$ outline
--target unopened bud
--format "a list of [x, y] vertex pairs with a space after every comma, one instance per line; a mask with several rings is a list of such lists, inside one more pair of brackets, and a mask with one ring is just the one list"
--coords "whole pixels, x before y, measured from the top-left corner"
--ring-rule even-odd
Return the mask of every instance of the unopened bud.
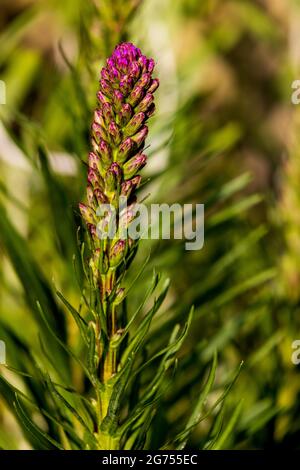
[[119, 122], [121, 126], [126, 126], [128, 123], [132, 115], [132, 110], [131, 106], [127, 103], [123, 104], [118, 114], [118, 116]]
[[93, 186], [91, 187], [96, 187], [98, 183], [98, 176], [96, 171], [90, 168], [89, 167], [88, 176], [88, 182]]
[[118, 90], [114, 90], [113, 101], [114, 107], [116, 111], [118, 111], [120, 110], [124, 100], [124, 97], [122, 93]]
[[101, 78], [102, 78], [108, 81], [110, 80], [110, 78], [107, 68], [103, 67], [105, 68], [102, 68], [101, 73]]
[[92, 132], [94, 139], [97, 142], [95, 143], [99, 143], [100, 139], [108, 140], [107, 139], [107, 133], [104, 127], [95, 122], [93, 122], [92, 127]]
[[107, 203], [107, 199], [104, 193], [98, 188], [96, 188], [93, 193], [95, 198], [96, 198], [98, 204], [103, 204]]
[[136, 113], [127, 125], [124, 130], [124, 134], [130, 137], [134, 135], [140, 128], [142, 124], [145, 119], [145, 114], [142, 112]]
[[97, 172], [99, 167], [99, 162], [100, 162], [99, 158], [94, 152], [90, 152], [89, 154], [88, 161], [89, 168]]
[[130, 74], [135, 80], [139, 77], [140, 73], [140, 69], [138, 64], [137, 63], [133, 63], [132, 65], [131, 63], [130, 70]]
[[137, 86], [139, 86], [146, 89], [150, 83], [151, 79], [151, 74], [147, 73], [143, 73], [141, 77], [137, 83]]
[[148, 133], [148, 127], [146, 126], [144, 126], [138, 133], [133, 136], [132, 135], [132, 140], [136, 143], [137, 147], [140, 147], [144, 142]]
[[87, 195], [87, 199], [90, 206], [93, 206], [95, 202], [94, 194], [93, 189], [91, 185], [87, 185], [87, 190], [86, 188]]
[[143, 99], [139, 104], [136, 109], [137, 112], [144, 112], [144, 113], [148, 111], [150, 107], [154, 100], [154, 98], [152, 94], [151, 93], [147, 93]]
[[120, 167], [119, 166], [116, 162], [114, 162], [107, 171], [105, 180], [106, 188], [107, 192], [113, 192], [117, 190], [119, 188], [121, 181], [122, 176]]
[[112, 247], [109, 254], [109, 261], [110, 267], [116, 268], [125, 258], [126, 250], [126, 241], [124, 240], [118, 240]]
[[144, 88], [140, 86], [136, 86], [133, 90], [129, 96], [128, 101], [132, 106], [136, 106], [137, 103], [143, 98], [144, 92]]
[[95, 215], [93, 210], [89, 207], [82, 203], [79, 203], [79, 208], [82, 216], [84, 220], [87, 224], [93, 224], [95, 220]]
[[119, 145], [121, 141], [121, 133], [119, 128], [115, 122], [113, 121], [111, 121], [108, 128], [110, 136], [112, 141], [115, 145]]
[[126, 97], [131, 90], [132, 90], [133, 82], [132, 78], [130, 76], [126, 76], [120, 83], [120, 89], [122, 93], [123, 93]]
[[112, 121], [114, 117], [114, 114], [112, 106], [109, 102], [105, 102], [107, 103], [103, 103], [102, 108], [101, 107], [103, 117], [106, 125], [109, 125], [110, 121]]
[[113, 96], [113, 90], [110, 85], [108, 81], [104, 79], [101, 79], [100, 82], [100, 89], [104, 95], [108, 97], [108, 98], [112, 98]]
[[117, 162], [122, 163], [126, 161], [128, 157], [130, 157], [133, 150], [135, 146], [135, 142], [130, 138], [128, 138], [123, 141], [118, 150], [117, 158]]
[[[119, 216], [119, 229], [121, 234], [124, 234], [124, 232], [128, 227], [133, 220], [135, 219], [137, 211], [137, 206], [135, 202], [130, 205], [121, 211], [120, 215]], [[123, 235], [123, 238], [127, 238], [126, 236], [124, 237]]]
[[135, 175], [143, 166], [145, 166], [147, 159], [146, 155], [142, 154], [138, 154], [127, 162], [125, 163], [123, 168], [124, 174], [125, 179], [128, 179]]
[[152, 73], [154, 69], [155, 65], [155, 63], [154, 59], [150, 58], [151, 59], [148, 59], [147, 69], [148, 73]]
[[123, 301], [125, 293], [125, 289], [123, 288], [119, 288], [116, 292], [115, 297], [113, 301], [114, 304], [117, 305], [121, 303]]
[[121, 195], [126, 197], [128, 199], [133, 191], [138, 187], [141, 181], [141, 177], [142, 176], [138, 175], [137, 176], [122, 183], [121, 188]]
[[146, 114], [147, 118], [151, 117], [155, 111], [155, 103], [153, 102], [149, 107], [147, 111], [146, 110]]
[[87, 227], [91, 235], [94, 240], [97, 238], [96, 226], [93, 224], [87, 224]]
[[94, 123], [103, 127], [105, 126], [105, 124], [102, 114], [100, 110], [96, 110], [94, 113]]
[[149, 92], [147, 93], [153, 93], [159, 86], [159, 78], [158, 80], [157, 78], [152, 80], [149, 87], [147, 91]]
[[110, 147], [106, 141], [105, 140], [101, 140], [99, 143], [98, 148], [98, 155], [99, 153], [101, 160], [102, 165], [103, 163], [103, 168], [106, 169], [109, 167], [112, 162], [112, 152]]

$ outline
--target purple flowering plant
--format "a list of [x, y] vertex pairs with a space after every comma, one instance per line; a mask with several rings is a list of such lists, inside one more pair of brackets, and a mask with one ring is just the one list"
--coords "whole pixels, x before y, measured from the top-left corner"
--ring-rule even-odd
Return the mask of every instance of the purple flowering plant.
[[[128, 282], [128, 275], [137, 268], [132, 265], [140, 242], [123, 234], [135, 218], [135, 208], [138, 203], [138, 190], [142, 182], [142, 170], [146, 163], [145, 142], [148, 132], [148, 121], [155, 111], [154, 94], [160, 83], [154, 75], [155, 61], [143, 55], [139, 48], [128, 42], [117, 45], [101, 71], [97, 105], [90, 131], [91, 149], [87, 159], [87, 181], [84, 202], [79, 203], [83, 231], [79, 256], [83, 274], [77, 278], [81, 294], [80, 307], [76, 308], [57, 290], [59, 298], [73, 318], [72, 327], [65, 328], [64, 312], [55, 309], [55, 300], [47, 301], [43, 295], [33, 298], [41, 328], [41, 346], [47, 365], [51, 364], [49, 371], [29, 354], [37, 379], [25, 370], [25, 376], [31, 390], [39, 392], [39, 401], [35, 403], [32, 398], [16, 388], [0, 375], [0, 391], [7, 399], [31, 447], [37, 449], [127, 450], [152, 448], [158, 434], [159, 420], [164, 414], [164, 396], [173, 384], [178, 354], [188, 333], [193, 314], [191, 310], [183, 327], [177, 324], [169, 332], [167, 328], [162, 342], [153, 325], [154, 316], [162, 309], [169, 285], [168, 280], [163, 283], [155, 270], [144, 292], [139, 292], [132, 303], [133, 290], [150, 258], [143, 260], [141, 268], [132, 276], [133, 282]], [[181, 449], [187, 445], [191, 434], [201, 418], [203, 405], [214, 382], [216, 367], [216, 357], [214, 357], [207, 382], [182, 430], [159, 438], [161, 448]], [[112, 213], [106, 208], [113, 208], [116, 214], [114, 237], [108, 237]], [[69, 340], [73, 325], [79, 330], [74, 335], [76, 346]], [[43, 420], [44, 428], [34, 421], [36, 411]], [[47, 158], [41, 154], [42, 165]]]
[[[90, 250], [86, 270], [92, 293], [92, 303], [88, 307], [93, 316], [88, 325], [89, 334], [92, 338], [89, 342], [92, 368], [89, 372], [93, 378], [97, 396], [93, 400], [96, 414], [94, 434], [97, 448], [114, 449], [134, 447], [139, 437], [139, 428], [149, 412], [146, 402], [154, 400], [160, 387], [153, 387], [154, 383], [150, 382], [131, 413], [121, 419], [122, 398], [132, 386], [130, 379], [138, 362], [137, 355], [141, 351], [153, 316], [166, 294], [167, 285], [148, 313], [141, 320], [133, 336], [130, 328], [135, 318], [124, 323], [124, 314], [127, 292], [122, 283], [125, 274], [136, 253], [138, 241], [128, 238], [122, 239], [120, 227], [126, 228], [134, 218], [133, 208], [137, 200], [136, 191], [142, 180], [140, 172], [148, 160], [143, 151], [148, 131], [147, 120], [155, 112], [154, 94], [160, 83], [153, 75], [155, 64], [154, 60], [143, 55], [140, 49], [131, 43], [123, 43], [117, 46], [101, 71], [99, 92], [97, 93], [98, 103], [91, 128], [91, 144], [92, 150], [89, 154], [86, 197], [86, 202], [78, 205], [89, 236]], [[100, 236], [100, 229], [109, 224], [109, 214], [98, 210], [104, 205], [119, 209], [120, 197], [126, 198], [126, 206], [125, 213], [117, 213], [117, 227], [113, 238]], [[155, 289], [159, 280], [156, 274], [150, 291]], [[131, 434], [132, 427], [136, 431]]]
[[[133, 240], [120, 238], [120, 231], [117, 225], [115, 239], [101, 238], [96, 227], [106, 222], [107, 214], [99, 214], [99, 206], [107, 204], [118, 208], [120, 196], [127, 198], [128, 211], [136, 199], [135, 192], [141, 181], [141, 177], [138, 173], [146, 163], [147, 157], [142, 153], [148, 131], [146, 123], [155, 110], [153, 94], [159, 84], [158, 79], [152, 77], [155, 61], [143, 55], [139, 48], [130, 43], [122, 43], [116, 47], [106, 66], [101, 70], [100, 89], [97, 95], [98, 106], [94, 114], [91, 133], [92, 152], [90, 152], [88, 161], [87, 204], [79, 203], [81, 214], [90, 234], [92, 249], [89, 265], [93, 274], [93, 286], [99, 297], [99, 307], [102, 311], [102, 320], [100, 314], [96, 314], [94, 319], [95, 339], [99, 353], [97, 361], [100, 371], [100, 378], [105, 384], [117, 374], [119, 357], [116, 347], [109, 347], [111, 342], [120, 343], [123, 333], [118, 324], [117, 305], [125, 293], [120, 284], [123, 273], [136, 248]], [[100, 421], [106, 417], [109, 397], [105, 396], [105, 403], [102, 403]], [[123, 214], [122, 220], [126, 219], [126, 224], [130, 224], [130, 218]], [[120, 214], [116, 214], [119, 225], [121, 219]], [[105, 348], [105, 336], [108, 343]]]

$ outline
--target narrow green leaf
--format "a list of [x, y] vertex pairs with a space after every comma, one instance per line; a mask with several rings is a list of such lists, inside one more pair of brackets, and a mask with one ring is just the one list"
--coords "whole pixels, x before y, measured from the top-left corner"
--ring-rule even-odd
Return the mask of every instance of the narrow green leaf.
[[231, 417], [227, 425], [215, 443], [211, 448], [213, 450], [219, 450], [224, 449], [226, 443], [231, 434], [232, 433], [240, 415], [243, 404], [243, 403], [242, 399], [238, 404]]
[[40, 446], [38, 450], [51, 450], [54, 448], [61, 450], [64, 448], [58, 442], [53, 439], [46, 433], [39, 428], [31, 419], [28, 415], [25, 410], [22, 406], [16, 393], [15, 398], [14, 406], [17, 414], [27, 430], [34, 438]]
[[58, 290], [57, 294], [73, 317], [85, 342], [88, 344], [87, 329], [88, 326], [86, 321], [84, 319], [79, 313], [65, 298]]
[[90, 379], [91, 383], [93, 383], [93, 381], [87, 368], [84, 364], [67, 345], [67, 344], [62, 341], [55, 332], [52, 328], [48, 322], [43, 310], [39, 302], [37, 302], [38, 308], [43, 319], [50, 332], [57, 342], [82, 368], [85, 372], [88, 378]]
[[135, 333], [134, 337], [131, 340], [128, 346], [125, 350], [120, 361], [122, 366], [125, 364], [128, 358], [132, 353], [135, 354], [141, 345], [148, 331], [153, 317], [160, 307], [166, 296], [169, 286], [169, 280], [166, 280], [165, 284], [162, 291], [157, 300], [156, 299], [153, 306], [145, 316], [143, 320]]
[[61, 254], [70, 260], [73, 254], [77, 249], [75, 224], [71, 210], [70, 212], [70, 218], [66, 212], [66, 207], [70, 206], [67, 197], [67, 193], [65, 189], [58, 180], [51, 170], [48, 163], [49, 159], [46, 151], [44, 147], [40, 146], [38, 148], [38, 153], [45, 184], [48, 191], [48, 197], [50, 204], [53, 223], [60, 249]]
[[208, 378], [203, 390], [200, 394], [199, 398], [189, 419], [186, 425], [185, 430], [180, 434], [179, 443], [177, 449], [180, 450], [184, 449], [191, 433], [194, 428], [198, 423], [200, 419], [203, 408], [208, 395], [212, 388], [215, 379], [215, 375], [217, 366], [217, 354], [215, 351], [212, 364]]

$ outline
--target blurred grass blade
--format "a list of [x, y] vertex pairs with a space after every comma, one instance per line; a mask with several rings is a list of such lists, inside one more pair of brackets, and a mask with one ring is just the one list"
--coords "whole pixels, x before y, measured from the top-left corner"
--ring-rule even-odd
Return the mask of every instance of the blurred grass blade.
[[210, 392], [214, 383], [217, 365], [217, 354], [215, 351], [214, 355], [212, 365], [204, 388], [200, 395], [195, 407], [187, 423], [185, 428], [175, 440], [177, 443], [178, 441], [177, 449], [180, 450], [184, 449], [187, 443], [189, 437], [191, 433], [199, 421], [201, 416], [202, 410], [208, 395]]
[[217, 440], [211, 448], [213, 450], [220, 450], [225, 448], [225, 445], [228, 440], [233, 432], [234, 432], [234, 428], [240, 416], [243, 404], [243, 403], [242, 399], [237, 405], [231, 417], [224, 430], [220, 435]]
[[58, 442], [53, 439], [38, 427], [32, 420], [28, 415], [24, 408], [21, 404], [17, 395], [15, 395], [15, 400], [14, 407], [15, 405], [16, 412], [22, 422], [24, 426], [31, 435], [38, 445], [38, 449], [45, 450], [51, 450], [55, 449], [63, 450], [63, 448]]
[[51, 207], [52, 219], [54, 225], [61, 254], [67, 258], [70, 261], [73, 255], [77, 251], [75, 223], [73, 219], [71, 210], [69, 211], [71, 216], [70, 218], [65, 208], [72, 207], [68, 199], [66, 190], [58, 180], [51, 170], [49, 166], [47, 153], [43, 147], [39, 146], [38, 151], [41, 168], [48, 194], [48, 199]]

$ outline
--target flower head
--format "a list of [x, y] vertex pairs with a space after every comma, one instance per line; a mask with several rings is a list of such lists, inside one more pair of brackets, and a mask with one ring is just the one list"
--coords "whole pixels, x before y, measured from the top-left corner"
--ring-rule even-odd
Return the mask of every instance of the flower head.
[[[89, 155], [88, 166], [87, 205], [80, 204], [80, 210], [83, 218], [88, 225], [89, 230], [94, 236], [95, 230], [90, 228], [106, 222], [97, 210], [100, 204], [107, 203], [117, 208], [120, 196], [130, 199], [129, 204], [135, 199], [135, 191], [141, 182], [141, 177], [138, 173], [146, 163], [147, 157], [142, 153], [148, 132], [147, 121], [154, 111], [155, 107], [153, 94], [159, 85], [158, 79], [152, 77], [155, 64], [153, 59], [143, 55], [140, 49], [131, 43], [122, 43], [117, 46], [101, 71], [99, 83], [100, 87], [97, 94], [98, 106], [94, 114], [94, 118], [91, 128], [91, 137], [92, 151]], [[119, 262], [119, 255], [125, 256], [126, 252], [124, 242], [114, 244], [112, 248], [107, 247], [106, 257], [110, 259], [109, 266], [116, 266]], [[127, 214], [127, 224], [133, 218]]]
[[116, 47], [111, 57], [107, 61], [107, 66], [102, 69], [101, 76], [104, 80], [108, 80], [120, 84], [129, 83], [130, 80], [135, 81], [140, 77], [142, 73], [146, 73], [151, 74], [154, 68], [154, 60], [143, 55], [140, 49], [135, 46], [131, 43], [122, 43]]

